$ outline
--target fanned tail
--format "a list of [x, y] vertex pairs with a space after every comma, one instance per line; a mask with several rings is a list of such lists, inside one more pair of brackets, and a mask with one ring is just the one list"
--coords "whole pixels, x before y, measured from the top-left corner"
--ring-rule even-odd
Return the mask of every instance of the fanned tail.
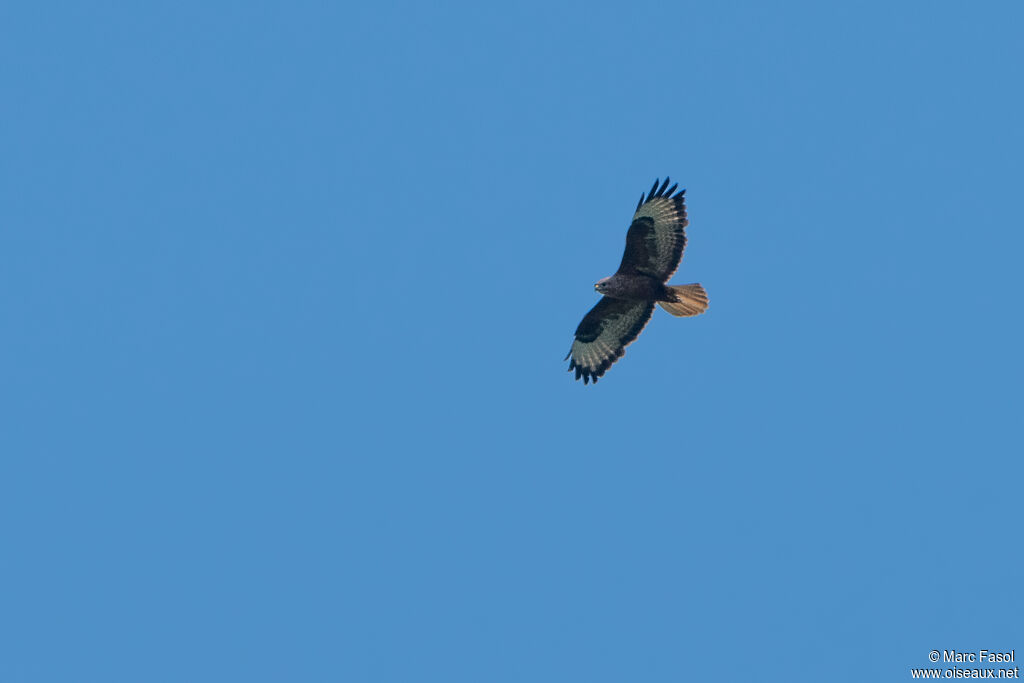
[[698, 283], [683, 285], [667, 285], [666, 288], [675, 294], [677, 300], [673, 302], [659, 301], [659, 305], [672, 315], [679, 317], [698, 315], [705, 312], [709, 305], [708, 295], [702, 286]]

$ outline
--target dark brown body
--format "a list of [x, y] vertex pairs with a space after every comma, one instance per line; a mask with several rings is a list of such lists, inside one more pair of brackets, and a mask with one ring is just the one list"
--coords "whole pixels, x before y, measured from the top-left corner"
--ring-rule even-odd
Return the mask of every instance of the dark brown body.
[[670, 290], [660, 281], [653, 277], [637, 274], [616, 273], [616, 274], [599, 282], [595, 287], [600, 293], [613, 298], [634, 301], [662, 301], [673, 302], [677, 300], [676, 294]]

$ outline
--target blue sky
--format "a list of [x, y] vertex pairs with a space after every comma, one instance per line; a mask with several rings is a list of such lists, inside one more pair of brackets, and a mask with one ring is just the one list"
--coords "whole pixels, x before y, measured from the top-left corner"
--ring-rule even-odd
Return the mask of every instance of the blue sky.
[[[1019, 3], [829, 3], [41, 3], [0, 8], [0, 74], [5, 92], [0, 135], [0, 303], [4, 324], [0, 477], [1, 681], [46, 681], [852, 681], [908, 679], [932, 649], [1024, 651], [1021, 519], [1021, 188], [1024, 147]], [[690, 244], [675, 282], [703, 282], [712, 300], [706, 316], [677, 320], [661, 312], [596, 387], [572, 381], [563, 359], [578, 321], [597, 299], [591, 285], [615, 270], [638, 195], [665, 174], [687, 187]]]

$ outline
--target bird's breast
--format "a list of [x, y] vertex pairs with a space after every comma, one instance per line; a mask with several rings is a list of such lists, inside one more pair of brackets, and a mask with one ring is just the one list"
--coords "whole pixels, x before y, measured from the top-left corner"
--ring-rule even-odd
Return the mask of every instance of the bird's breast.
[[634, 300], [656, 300], [664, 288], [662, 284], [653, 278], [642, 275], [617, 274], [609, 280], [606, 294], [615, 298]]

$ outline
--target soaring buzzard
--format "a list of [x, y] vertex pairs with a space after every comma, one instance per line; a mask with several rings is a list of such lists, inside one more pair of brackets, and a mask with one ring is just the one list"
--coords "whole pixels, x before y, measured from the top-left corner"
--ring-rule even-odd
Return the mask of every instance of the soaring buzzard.
[[593, 287], [604, 296], [587, 314], [576, 329], [574, 342], [566, 359], [571, 358], [569, 372], [575, 370], [575, 378], [596, 382], [616, 360], [624, 355], [625, 347], [635, 340], [651, 317], [656, 303], [675, 316], [693, 316], [703, 313], [708, 307], [708, 296], [701, 284], [671, 285], [666, 284], [678, 267], [686, 244], [685, 229], [688, 223], [684, 199], [685, 189], [675, 193], [677, 186], [668, 187], [670, 181], [668, 177], [660, 186], [657, 179], [646, 197], [642, 194], [627, 234], [625, 251], [618, 272], [599, 281]]

